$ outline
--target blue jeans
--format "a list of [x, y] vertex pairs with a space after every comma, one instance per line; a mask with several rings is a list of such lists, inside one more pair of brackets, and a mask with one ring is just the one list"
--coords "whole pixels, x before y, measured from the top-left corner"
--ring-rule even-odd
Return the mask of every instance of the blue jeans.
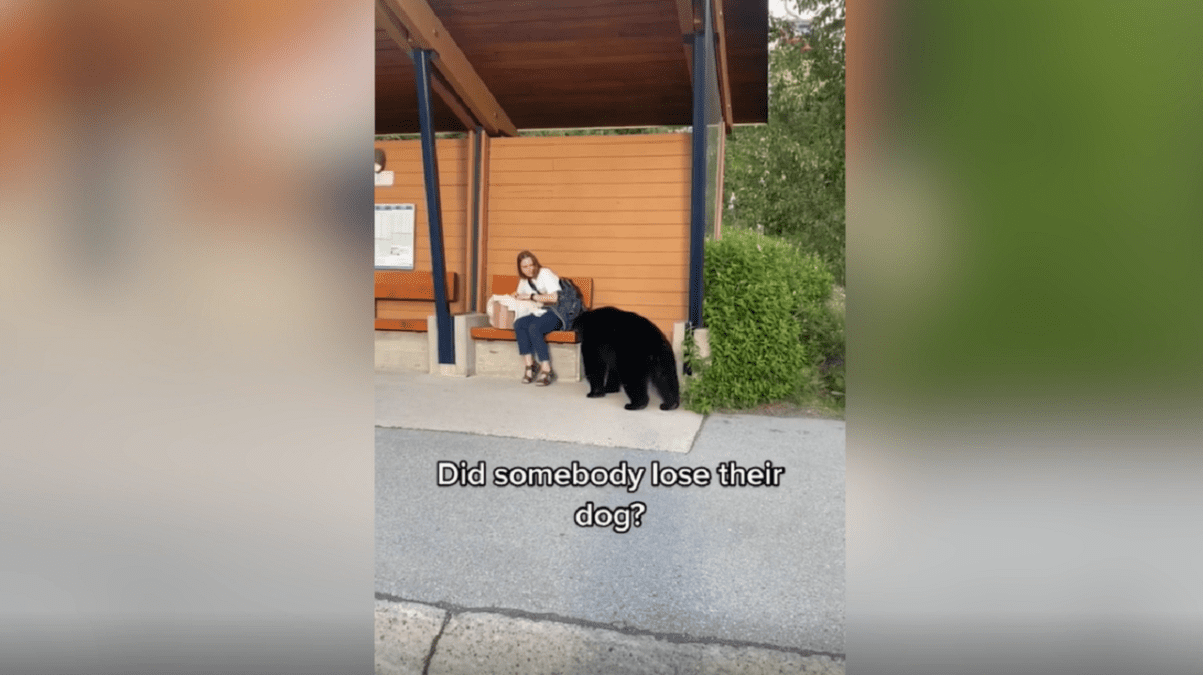
[[524, 355], [533, 353], [538, 361], [545, 362], [550, 360], [549, 349], [545, 338], [546, 334], [559, 327], [559, 319], [552, 311], [548, 310], [541, 316], [528, 315], [516, 320], [513, 324], [520, 355]]

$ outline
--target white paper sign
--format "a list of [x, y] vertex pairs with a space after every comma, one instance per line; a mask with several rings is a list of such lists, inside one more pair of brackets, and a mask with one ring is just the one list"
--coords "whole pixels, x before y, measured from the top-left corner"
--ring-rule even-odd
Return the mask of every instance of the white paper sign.
[[414, 269], [414, 236], [415, 206], [411, 204], [375, 204], [375, 268]]

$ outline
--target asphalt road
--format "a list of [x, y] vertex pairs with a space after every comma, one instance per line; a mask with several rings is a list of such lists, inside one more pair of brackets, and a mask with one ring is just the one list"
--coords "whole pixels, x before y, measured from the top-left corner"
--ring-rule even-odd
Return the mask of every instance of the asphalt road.
[[[378, 428], [376, 446], [376, 592], [392, 599], [449, 607], [460, 611], [485, 610], [649, 633], [674, 639], [705, 640], [843, 655], [844, 651], [844, 425], [842, 421], [713, 414], [705, 421], [690, 453], [682, 454], [447, 432]], [[639, 487], [496, 486], [496, 468], [571, 467], [574, 460], [582, 467], [644, 469]], [[718, 465], [732, 461], [743, 467], [786, 467], [777, 486], [720, 486]], [[437, 486], [439, 461], [461, 462], [471, 467], [485, 461], [485, 486]], [[709, 486], [651, 486], [653, 461], [663, 469], [708, 469]], [[581, 527], [573, 522], [578, 509], [588, 503], [620, 510], [617, 525]], [[622, 532], [623, 515], [640, 515], [639, 525]]]

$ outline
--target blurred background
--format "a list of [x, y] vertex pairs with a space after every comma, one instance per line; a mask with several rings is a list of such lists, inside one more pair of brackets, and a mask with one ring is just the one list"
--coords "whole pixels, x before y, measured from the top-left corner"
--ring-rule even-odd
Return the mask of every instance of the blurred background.
[[1074, 672], [1201, 672], [1203, 625], [1203, 432], [1203, 327], [1197, 308], [1203, 285], [1203, 49], [1203, 6], [1197, 3], [1039, 2], [884, 2], [848, 0], [847, 343], [848, 670], [853, 673]]
[[[0, 2], [0, 595], [0, 670], [7, 672], [246, 672], [354, 672], [371, 668], [373, 473], [371, 182], [374, 21], [369, 2], [8, 2]], [[1203, 624], [1203, 424], [1203, 321], [1198, 312], [1203, 270], [1203, 4], [1180, 2], [849, 2], [847, 6], [847, 188], [848, 670], [855, 673], [1201, 672]]]
[[15, 2], [0, 4], [0, 487], [0, 673], [369, 672], [372, 667], [373, 558], [372, 217], [373, 8], [370, 2]]

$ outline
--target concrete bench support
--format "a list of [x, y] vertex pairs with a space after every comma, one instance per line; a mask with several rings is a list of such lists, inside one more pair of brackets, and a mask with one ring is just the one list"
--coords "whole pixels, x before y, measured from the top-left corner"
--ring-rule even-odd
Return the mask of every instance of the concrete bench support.
[[455, 364], [438, 364], [438, 335], [437, 316], [429, 315], [426, 319], [426, 332], [407, 331], [377, 330], [375, 334], [375, 370], [381, 372], [420, 372], [457, 377], [466, 377], [472, 375], [474, 351], [469, 334], [470, 328], [482, 319], [487, 323], [487, 318], [482, 314], [461, 314], [452, 317], [455, 331]]
[[[676, 362], [678, 379], [684, 387], [684, 373], [683, 369], [684, 363], [684, 341], [686, 329], [686, 322], [681, 321], [673, 323], [673, 333], [671, 339], [671, 343]], [[704, 328], [694, 329], [694, 336], [699, 358], [705, 359], [710, 356], [708, 329]]]
[[[470, 336], [470, 327], [488, 327], [488, 316], [483, 314], [464, 315], [466, 324], [463, 332], [457, 325], [457, 362], [463, 348], [466, 355], [466, 363], [472, 364], [469, 374], [474, 375], [520, 379], [524, 369], [524, 362], [518, 352], [516, 340], [497, 340], [475, 339]], [[553, 368], [559, 379], [567, 381], [580, 381], [584, 378], [580, 344], [548, 343]]]
[[[508, 340], [473, 340], [475, 351], [475, 366], [477, 375], [490, 377], [521, 378], [524, 368], [524, 362], [518, 351], [516, 342]], [[570, 344], [550, 343], [549, 350], [553, 369], [559, 379], [566, 381], [581, 381], [583, 377], [583, 368], [579, 343]]]
[[375, 334], [375, 370], [379, 372], [429, 372], [430, 362], [429, 336], [424, 332], [377, 330]]

